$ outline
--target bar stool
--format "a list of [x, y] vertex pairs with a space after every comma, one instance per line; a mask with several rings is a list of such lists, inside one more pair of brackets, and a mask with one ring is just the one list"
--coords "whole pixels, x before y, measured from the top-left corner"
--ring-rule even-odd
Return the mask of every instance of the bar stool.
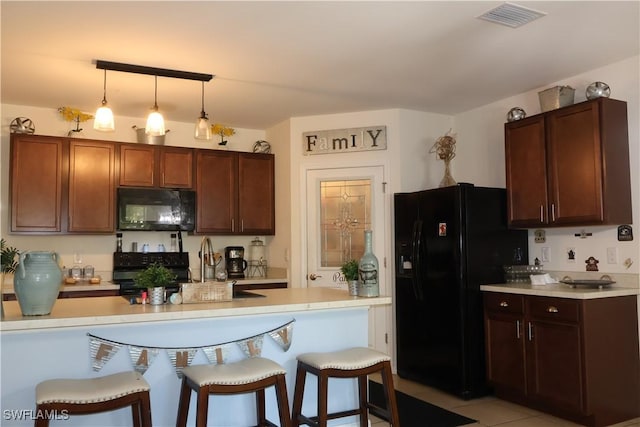
[[36, 387], [36, 412], [45, 416], [37, 416], [35, 423], [35, 427], [44, 427], [49, 425], [50, 418], [47, 414], [65, 413], [71, 415], [81, 415], [104, 412], [131, 406], [134, 427], [152, 427], [149, 391], [149, 385], [138, 372], [131, 371], [129, 372], [122, 372], [98, 378], [84, 379], [53, 379], [40, 382]]
[[251, 392], [256, 392], [256, 410], [258, 427], [275, 426], [277, 425], [266, 419], [265, 408], [265, 388], [275, 386], [280, 422], [282, 427], [290, 427], [291, 423], [285, 377], [286, 371], [278, 364], [266, 358], [256, 357], [228, 364], [208, 365], [195, 365], [184, 368], [176, 426], [181, 427], [186, 426], [190, 400], [192, 390], [197, 393], [197, 404], [196, 427], [207, 427], [209, 394], [237, 394]]
[[[340, 351], [320, 353], [306, 353], [298, 356], [297, 370], [293, 404], [292, 422], [294, 427], [304, 424], [316, 427], [326, 427], [328, 420], [359, 414], [361, 427], [368, 427], [368, 409], [375, 409], [377, 415], [384, 419], [394, 427], [400, 426], [390, 361], [390, 357], [383, 353], [367, 348], [358, 347]], [[327, 403], [329, 378], [357, 378], [359, 391], [359, 408], [340, 412], [328, 413]], [[318, 387], [317, 416], [313, 417], [304, 416], [301, 412], [302, 408], [304, 389], [307, 373], [316, 375], [318, 379]], [[370, 402], [367, 395], [368, 385], [368, 375], [381, 372], [386, 405], [386, 409], [378, 407]]]

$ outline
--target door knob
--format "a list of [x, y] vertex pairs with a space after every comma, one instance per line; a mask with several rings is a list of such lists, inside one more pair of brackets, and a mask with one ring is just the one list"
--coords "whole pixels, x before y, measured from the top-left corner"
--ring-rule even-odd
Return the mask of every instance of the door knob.
[[316, 278], [320, 278], [322, 277], [321, 275], [317, 275], [312, 273], [308, 275], [308, 278], [313, 281], [314, 280], [316, 280]]

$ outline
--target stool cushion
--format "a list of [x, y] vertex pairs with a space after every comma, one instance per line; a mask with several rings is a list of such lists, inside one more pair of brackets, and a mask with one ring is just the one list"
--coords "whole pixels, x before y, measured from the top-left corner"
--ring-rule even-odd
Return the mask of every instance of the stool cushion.
[[285, 369], [275, 362], [265, 358], [255, 357], [236, 362], [227, 364], [211, 365], [192, 365], [183, 369], [183, 374], [201, 387], [207, 385], [215, 384], [220, 385], [233, 385], [246, 384], [264, 379], [270, 377], [286, 373]]
[[297, 360], [317, 369], [332, 369], [349, 370], [360, 369], [368, 367], [384, 361], [390, 361], [390, 356], [375, 350], [363, 347], [356, 347], [344, 350], [332, 352], [323, 352], [305, 353], [297, 356]]
[[150, 387], [140, 373], [132, 371], [128, 372], [123, 372], [97, 378], [83, 379], [55, 379], [43, 381], [36, 386], [36, 404], [55, 403], [72, 403], [76, 404], [91, 403], [107, 401], [131, 394], [143, 391], [149, 391]]

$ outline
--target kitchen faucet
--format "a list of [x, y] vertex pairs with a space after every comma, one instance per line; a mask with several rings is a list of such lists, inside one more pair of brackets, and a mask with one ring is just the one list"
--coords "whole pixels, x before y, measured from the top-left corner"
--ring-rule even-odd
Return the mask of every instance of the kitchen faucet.
[[215, 256], [210, 238], [205, 236], [202, 240], [201, 243], [199, 255], [200, 257], [200, 271], [201, 275], [200, 278], [200, 282], [206, 282], [206, 266], [215, 266]]

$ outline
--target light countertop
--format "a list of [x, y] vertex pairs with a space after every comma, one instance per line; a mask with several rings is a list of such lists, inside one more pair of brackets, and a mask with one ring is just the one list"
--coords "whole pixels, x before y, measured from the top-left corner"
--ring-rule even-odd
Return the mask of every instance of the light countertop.
[[4, 318], [0, 325], [1, 332], [36, 330], [52, 328], [74, 327], [145, 322], [156, 322], [218, 317], [223, 317], [280, 313], [389, 305], [392, 301], [391, 297], [385, 296], [369, 298], [350, 296], [347, 290], [324, 288], [288, 288], [286, 289], [262, 289], [256, 292], [266, 297], [262, 298], [235, 299], [228, 302], [213, 302], [193, 304], [181, 304], [177, 305], [167, 304], [157, 306], [146, 304], [131, 305], [124, 297], [69, 298], [57, 300], [50, 315], [42, 316], [22, 316], [17, 300], [3, 302]]
[[497, 292], [527, 295], [544, 296], [577, 299], [591, 299], [635, 295], [640, 295], [640, 288], [631, 286], [621, 286], [614, 284], [601, 289], [595, 288], [587, 288], [579, 287], [573, 288], [566, 284], [560, 283], [537, 285], [513, 283], [501, 284], [481, 285], [480, 290], [487, 292]]

